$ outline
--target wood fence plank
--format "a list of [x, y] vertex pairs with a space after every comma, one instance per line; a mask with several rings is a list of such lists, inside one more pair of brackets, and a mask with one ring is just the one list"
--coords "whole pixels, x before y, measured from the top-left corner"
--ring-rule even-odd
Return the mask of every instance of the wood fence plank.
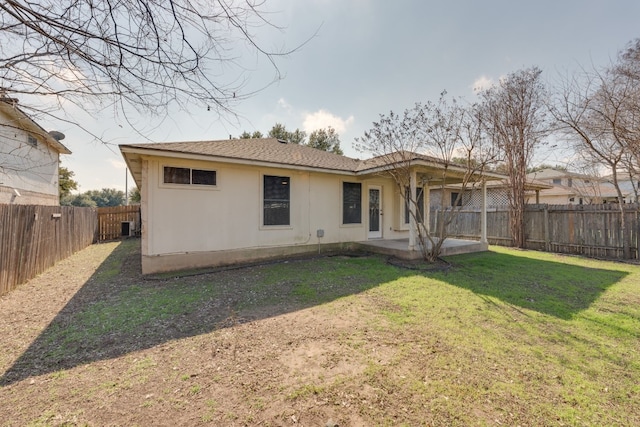
[[92, 208], [28, 205], [0, 205], [0, 295], [6, 293], [40, 273], [60, 260], [95, 242], [95, 238], [98, 221], [96, 209]]
[[[529, 205], [525, 212], [526, 238], [526, 248], [599, 257], [622, 258], [624, 241], [628, 241], [630, 245], [630, 257], [637, 260], [640, 256], [639, 242], [640, 210], [639, 204], [628, 204], [624, 206], [626, 225], [626, 235], [622, 234], [619, 205], [614, 204], [602, 205]], [[487, 233], [489, 243], [510, 246], [512, 240], [510, 235], [508, 207], [491, 209], [487, 213]], [[463, 209], [448, 227], [448, 236], [454, 238], [468, 238], [479, 239], [480, 210], [476, 209]], [[442, 220], [443, 214], [441, 208], [432, 212], [432, 230], [436, 230], [434, 224]]]

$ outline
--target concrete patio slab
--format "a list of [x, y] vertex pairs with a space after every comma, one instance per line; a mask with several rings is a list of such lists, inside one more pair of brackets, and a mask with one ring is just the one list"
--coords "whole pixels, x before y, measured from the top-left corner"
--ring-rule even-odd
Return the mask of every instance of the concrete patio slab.
[[[413, 252], [408, 249], [409, 243], [409, 239], [393, 239], [389, 240], [379, 239], [375, 239], [355, 243], [358, 249], [380, 254], [389, 255], [408, 260], [420, 259], [422, 254], [418, 247]], [[488, 250], [488, 244], [472, 240], [455, 239], [449, 238], [444, 241], [441, 252], [441, 256], [447, 256], [468, 253], [479, 252]]]

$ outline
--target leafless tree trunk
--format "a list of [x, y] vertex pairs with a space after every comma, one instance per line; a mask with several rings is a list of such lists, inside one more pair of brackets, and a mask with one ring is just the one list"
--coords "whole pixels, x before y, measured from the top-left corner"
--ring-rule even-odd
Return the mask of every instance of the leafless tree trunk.
[[547, 125], [545, 104], [546, 92], [541, 79], [541, 70], [535, 67], [515, 72], [503, 79], [496, 85], [480, 93], [483, 104], [484, 121], [487, 127], [487, 131], [500, 151], [505, 165], [509, 186], [510, 226], [513, 243], [516, 247], [524, 247], [526, 238], [525, 233], [524, 215], [526, 202], [525, 191], [527, 169], [531, 162], [536, 148], [541, 144], [549, 129]]

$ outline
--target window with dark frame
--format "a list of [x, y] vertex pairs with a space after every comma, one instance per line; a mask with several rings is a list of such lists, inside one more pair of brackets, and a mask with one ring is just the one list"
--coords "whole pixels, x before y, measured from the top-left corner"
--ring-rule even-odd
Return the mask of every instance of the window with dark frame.
[[28, 143], [33, 146], [36, 147], [38, 142], [37, 138], [30, 134], [28, 134], [27, 139]]
[[451, 192], [451, 205], [449, 206], [456, 206], [461, 207], [462, 205], [462, 196], [460, 196], [460, 193], [456, 192]]
[[267, 226], [274, 225], [290, 225], [290, 177], [274, 176], [264, 175], [263, 180], [263, 225]]
[[343, 182], [343, 224], [361, 224], [362, 220], [361, 206], [362, 194], [362, 187], [361, 183], [357, 183]]
[[180, 184], [190, 184], [190, 168], [170, 167], [164, 166], [164, 176], [163, 183]]
[[216, 186], [216, 171], [206, 170], [192, 169], [191, 176], [191, 183], [194, 185], [201, 185]]
[[[416, 193], [417, 209], [417, 216], [418, 222], [422, 223], [424, 218], [424, 189], [420, 187], [416, 187]], [[410, 201], [408, 197], [405, 197], [405, 224], [409, 224], [410, 212]], [[405, 194], [410, 194], [410, 187], [405, 187]]]
[[216, 171], [210, 170], [205, 170], [177, 167], [164, 166], [163, 171], [163, 182], [166, 184], [196, 185], [215, 186], [217, 185], [217, 176]]

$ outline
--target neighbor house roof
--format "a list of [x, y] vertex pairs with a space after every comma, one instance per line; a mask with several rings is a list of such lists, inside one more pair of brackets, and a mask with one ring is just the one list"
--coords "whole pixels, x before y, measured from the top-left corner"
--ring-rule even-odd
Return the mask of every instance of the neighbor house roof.
[[11, 120], [15, 121], [15, 127], [40, 136], [44, 142], [50, 146], [59, 153], [64, 154], [71, 154], [70, 150], [56, 139], [48, 132], [46, 131], [17, 106], [17, 100], [13, 98], [0, 97], [0, 111], [6, 114]]
[[[395, 157], [381, 156], [366, 160], [359, 160], [302, 145], [288, 143], [272, 138], [262, 138], [258, 139], [231, 139], [223, 140], [120, 145], [120, 149], [138, 186], [141, 182], [141, 156], [148, 155], [247, 164], [252, 164], [276, 167], [319, 170], [337, 173], [360, 175], [382, 172], [390, 167], [390, 163], [410, 160], [412, 164], [424, 171], [444, 168], [444, 162], [435, 158], [415, 153], [403, 152], [397, 153]], [[452, 175], [463, 175], [465, 168], [449, 165], [448, 169]], [[501, 174], [488, 174], [495, 178], [504, 178]]]
[[573, 178], [585, 180], [602, 181], [602, 178], [597, 177], [559, 169], [548, 168], [527, 174], [527, 177], [531, 179], [544, 180], [556, 178]]

